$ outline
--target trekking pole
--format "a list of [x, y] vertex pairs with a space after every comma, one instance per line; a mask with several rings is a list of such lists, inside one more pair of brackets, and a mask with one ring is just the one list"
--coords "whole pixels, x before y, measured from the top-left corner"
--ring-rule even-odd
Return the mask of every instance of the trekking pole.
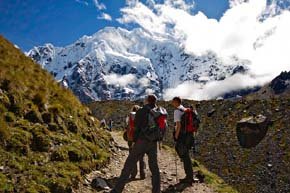
[[[175, 169], [176, 179], [176, 183], [178, 180], [178, 175], [177, 162], [178, 157], [177, 156], [177, 152], [175, 152], [174, 156], [175, 154]], [[176, 147], [176, 143], [175, 141], [175, 145]]]

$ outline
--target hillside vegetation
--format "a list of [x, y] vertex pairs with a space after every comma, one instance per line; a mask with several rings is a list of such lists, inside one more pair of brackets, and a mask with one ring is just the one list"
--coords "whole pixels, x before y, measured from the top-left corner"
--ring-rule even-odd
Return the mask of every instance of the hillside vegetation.
[[83, 106], [75, 96], [68, 90], [63, 88], [54, 80], [52, 76], [2, 37], [0, 35], [0, 192], [72, 192], [82, 180], [82, 175], [101, 166], [107, 162], [110, 137], [107, 133], [97, 128], [98, 121], [92, 117], [89, 109]]
[[[277, 97], [264, 100], [249, 100], [241, 99], [233, 101], [226, 100], [212, 101], [203, 101], [199, 102], [193, 101], [185, 101], [186, 104], [198, 104], [197, 109], [202, 119], [202, 124], [197, 137], [198, 146], [198, 152], [195, 156], [196, 159], [212, 172], [223, 178], [224, 181], [232, 186], [242, 193], [286, 193], [290, 192], [290, 148], [288, 144], [290, 144], [290, 130], [289, 126], [290, 108], [290, 98], [284, 97]], [[249, 149], [245, 149], [240, 146], [237, 138], [236, 127], [237, 122], [246, 117], [260, 114], [266, 116], [272, 122], [264, 139], [256, 147]], [[134, 102], [106, 101], [108, 102], [96, 102], [89, 105], [95, 115], [99, 118], [112, 118], [115, 122], [115, 128], [120, 128], [124, 127], [124, 119]], [[173, 109], [169, 102], [163, 102], [158, 103], [169, 111], [169, 120], [170, 126], [166, 137], [165, 142], [172, 145], [173, 115]]]

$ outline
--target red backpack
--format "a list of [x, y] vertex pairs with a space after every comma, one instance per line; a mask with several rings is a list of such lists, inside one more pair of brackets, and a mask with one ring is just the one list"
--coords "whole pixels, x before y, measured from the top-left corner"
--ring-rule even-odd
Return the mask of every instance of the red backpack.
[[184, 112], [184, 113], [181, 118], [181, 127], [184, 132], [188, 133], [192, 133], [197, 132], [199, 126], [200, 120], [196, 111], [190, 108], [186, 108], [184, 109], [180, 109], [180, 111]]
[[135, 114], [130, 113], [129, 117], [129, 121], [128, 125], [127, 132], [128, 141], [133, 141], [134, 136], [135, 128], [134, 124]]
[[158, 128], [159, 128], [160, 132], [160, 139], [158, 140], [162, 140], [165, 134], [166, 130], [168, 126], [167, 121], [167, 111], [163, 108], [161, 107], [159, 108], [160, 114], [155, 120]]

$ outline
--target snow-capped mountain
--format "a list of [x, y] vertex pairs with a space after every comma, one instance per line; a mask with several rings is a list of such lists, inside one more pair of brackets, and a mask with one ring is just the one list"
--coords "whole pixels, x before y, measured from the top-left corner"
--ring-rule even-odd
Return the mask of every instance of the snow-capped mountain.
[[27, 54], [54, 75], [56, 79], [68, 87], [84, 102], [88, 102], [96, 100], [117, 99], [136, 99], [141, 98], [148, 93], [154, 93], [161, 98], [165, 89], [172, 88], [186, 81], [202, 83], [215, 80], [222, 80], [237, 73], [244, 73], [248, 70], [247, 65], [248, 61], [233, 57], [226, 63], [214, 53], [209, 52], [203, 55], [199, 56], [186, 53], [182, 45], [175, 41], [170, 37], [158, 37], [154, 36], [140, 28], [130, 31], [120, 28], [108, 27], [91, 36], [85, 36], [74, 43], [63, 48], [55, 47], [51, 44], [33, 48]]

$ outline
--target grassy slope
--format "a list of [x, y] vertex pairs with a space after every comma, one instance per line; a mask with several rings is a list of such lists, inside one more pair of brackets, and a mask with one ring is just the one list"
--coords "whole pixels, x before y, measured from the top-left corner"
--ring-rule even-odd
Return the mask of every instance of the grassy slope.
[[70, 91], [63, 88], [54, 81], [51, 75], [23, 54], [4, 38], [0, 36], [0, 168], [0, 192], [70, 192], [72, 188], [77, 186], [78, 182], [82, 180], [82, 175], [97, 167], [102, 166], [106, 161], [108, 157], [108, 149], [110, 137], [104, 132], [96, 127], [98, 122], [92, 117], [88, 108], [83, 106], [78, 100]]
[[[253, 192], [263, 193], [290, 192], [290, 146], [289, 148], [290, 140], [289, 120], [290, 114], [290, 98], [275, 98], [277, 99], [261, 100], [218, 101], [204, 101], [200, 103], [198, 110], [202, 118], [202, 127], [199, 132], [198, 138], [199, 146], [199, 155], [195, 157], [202, 164], [212, 172], [221, 177], [224, 181], [243, 193], [255, 193]], [[255, 114], [264, 114], [275, 122], [271, 126], [265, 138], [257, 147], [250, 149], [244, 149], [239, 146], [236, 135], [236, 122], [243, 118]], [[90, 108], [94, 110], [94, 114], [99, 118], [105, 117], [114, 119], [117, 124], [116, 128], [122, 127], [124, 118], [129, 109], [133, 104], [133, 102], [127, 102], [123, 104], [115, 101], [109, 101], [107, 102], [97, 102], [89, 105]], [[171, 138], [173, 110], [169, 103], [161, 102], [161, 105], [168, 109], [170, 116], [170, 129], [166, 140], [169, 144], [172, 143]], [[208, 112], [215, 108], [215, 113], [210, 117], [207, 116]], [[197, 103], [193, 101], [185, 101], [188, 103]], [[102, 108], [102, 111], [97, 110]]]

